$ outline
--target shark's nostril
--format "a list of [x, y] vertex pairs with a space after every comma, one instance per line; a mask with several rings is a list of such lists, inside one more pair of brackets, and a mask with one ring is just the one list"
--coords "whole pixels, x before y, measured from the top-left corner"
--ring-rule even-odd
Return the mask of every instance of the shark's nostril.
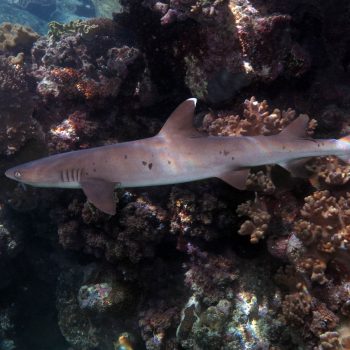
[[16, 178], [21, 178], [22, 175], [20, 171], [16, 171], [15, 170], [14, 175]]

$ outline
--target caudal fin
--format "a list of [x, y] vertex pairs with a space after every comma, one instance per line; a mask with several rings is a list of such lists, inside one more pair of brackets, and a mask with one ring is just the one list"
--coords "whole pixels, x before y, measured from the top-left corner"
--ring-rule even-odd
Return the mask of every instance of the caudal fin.
[[[339, 156], [337, 157], [346, 163], [350, 163], [350, 153], [349, 155]], [[340, 138], [339, 141], [349, 144], [349, 148], [350, 146], [350, 135], [347, 135], [347, 136]]]

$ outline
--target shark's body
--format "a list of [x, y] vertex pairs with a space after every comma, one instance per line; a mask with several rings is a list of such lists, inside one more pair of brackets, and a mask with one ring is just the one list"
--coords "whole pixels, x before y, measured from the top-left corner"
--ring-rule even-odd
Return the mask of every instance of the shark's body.
[[336, 140], [314, 140], [305, 136], [308, 120], [306, 116], [299, 117], [279, 134], [274, 136], [232, 137], [204, 136], [193, 128], [192, 123], [196, 100], [190, 99], [182, 103], [172, 114], [158, 135], [145, 139], [83, 150], [70, 152], [47, 157], [6, 170], [6, 176], [29, 185], [44, 187], [75, 188], [82, 188], [90, 201], [101, 210], [112, 215], [115, 213], [115, 202], [113, 198], [113, 191], [116, 186], [125, 187], [135, 187], [161, 185], [187, 182], [214, 177], [218, 177], [237, 188], [244, 189], [247, 175], [250, 167], [269, 164], [279, 164], [298, 177], [301, 173], [299, 166], [312, 156], [336, 155], [342, 158], [349, 158], [350, 146], [346, 139]]

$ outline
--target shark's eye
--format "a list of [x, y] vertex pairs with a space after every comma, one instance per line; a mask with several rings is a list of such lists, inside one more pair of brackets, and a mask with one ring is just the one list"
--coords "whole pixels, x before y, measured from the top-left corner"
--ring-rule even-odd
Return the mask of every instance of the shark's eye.
[[14, 175], [16, 178], [20, 178], [21, 176], [21, 172], [20, 171], [16, 171], [15, 170]]

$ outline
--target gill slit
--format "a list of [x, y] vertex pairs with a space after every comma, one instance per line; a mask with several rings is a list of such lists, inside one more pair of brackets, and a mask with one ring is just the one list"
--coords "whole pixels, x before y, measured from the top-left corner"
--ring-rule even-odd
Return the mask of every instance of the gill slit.
[[80, 169], [79, 178], [79, 183], [81, 180], [83, 175], [84, 169], [82, 168]]

